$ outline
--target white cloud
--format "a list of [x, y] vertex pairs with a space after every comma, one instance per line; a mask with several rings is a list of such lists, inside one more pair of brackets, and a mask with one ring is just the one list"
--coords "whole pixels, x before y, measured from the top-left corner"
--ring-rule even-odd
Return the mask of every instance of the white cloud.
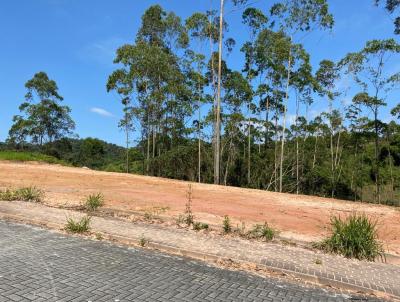
[[90, 107], [90, 111], [99, 115], [106, 117], [114, 117], [114, 115], [108, 111], [104, 109], [96, 107], [92, 107], [91, 109]]
[[91, 42], [85, 45], [78, 51], [78, 55], [81, 59], [86, 61], [89, 60], [105, 65], [113, 65], [113, 61], [115, 57], [116, 51], [119, 47], [127, 43], [127, 41], [119, 37], [111, 37], [106, 39]]

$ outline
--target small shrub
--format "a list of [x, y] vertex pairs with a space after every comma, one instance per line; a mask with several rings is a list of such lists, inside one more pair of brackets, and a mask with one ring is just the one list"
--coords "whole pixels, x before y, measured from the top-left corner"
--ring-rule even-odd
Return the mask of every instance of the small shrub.
[[352, 214], [343, 220], [339, 217], [331, 217], [331, 223], [332, 233], [329, 238], [318, 244], [316, 246], [328, 252], [340, 254], [348, 258], [355, 258], [361, 260], [373, 261], [378, 257], [384, 258], [384, 252], [382, 244], [378, 241], [377, 234], [377, 223], [368, 218], [365, 214], [357, 215], [359, 214]]
[[146, 238], [145, 238], [143, 234], [142, 235], [139, 240], [139, 244], [141, 247], [145, 247], [149, 242], [150, 241]]
[[100, 207], [104, 205], [104, 195], [101, 193], [96, 193], [98, 194], [93, 194], [89, 195], [86, 199], [85, 206], [88, 211], [95, 211]]
[[315, 260], [315, 264], [320, 265], [322, 265], [322, 260], [318, 258], [316, 259]]
[[235, 233], [241, 237], [245, 237], [246, 235], [246, 227], [245, 222], [242, 221], [241, 224], [240, 228], [238, 223], [235, 229], [234, 228], [234, 233]]
[[266, 241], [270, 241], [275, 238], [277, 232], [266, 223], [262, 224], [264, 225], [257, 224], [254, 226], [252, 230], [251, 230], [247, 233], [247, 237], [251, 239], [263, 239]]
[[224, 217], [223, 224], [223, 232], [226, 234], [231, 233], [232, 229], [232, 228], [229, 216], [225, 215]]
[[194, 216], [192, 210], [192, 187], [190, 184], [188, 187], [187, 196], [187, 200], [185, 212], [185, 222], [187, 226], [193, 225], [194, 221]]
[[96, 233], [95, 235], [96, 239], [100, 241], [103, 240], [103, 235], [100, 233]]
[[148, 211], [147, 210], [144, 214], [144, 218], [146, 221], [150, 221], [153, 220], [154, 217], [152, 212]]
[[84, 216], [79, 220], [77, 221], [72, 218], [68, 218], [67, 221], [67, 223], [65, 227], [65, 230], [72, 233], [84, 233], [89, 231], [90, 227], [90, 223], [91, 217], [89, 216]]
[[193, 230], [198, 231], [203, 230], [207, 230], [209, 227], [210, 226], [206, 223], [198, 222], [194, 222], [193, 225]]
[[181, 214], [175, 219], [175, 221], [177, 226], [180, 227], [184, 222], [185, 224], [185, 216]]
[[44, 194], [45, 193], [41, 190], [33, 186], [29, 187], [25, 187], [13, 190], [9, 189], [7, 189], [4, 191], [0, 191], [0, 200], [12, 201], [21, 200], [19, 201], [37, 202], [41, 202], [43, 198]]

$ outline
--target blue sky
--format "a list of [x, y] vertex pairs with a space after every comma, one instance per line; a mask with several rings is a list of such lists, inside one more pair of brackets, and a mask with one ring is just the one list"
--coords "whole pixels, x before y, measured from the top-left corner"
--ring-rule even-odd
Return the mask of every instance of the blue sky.
[[[18, 113], [18, 108], [25, 94], [24, 83], [39, 71], [44, 71], [58, 83], [60, 94], [64, 96], [64, 103], [72, 108], [72, 116], [77, 125], [76, 132], [80, 137], [97, 137], [119, 145], [124, 143], [124, 135], [117, 127], [122, 109], [115, 94], [107, 93], [105, 87], [108, 75], [116, 68], [112, 63], [115, 51], [120, 45], [133, 42], [140, 23], [140, 17], [148, 6], [158, 3], [167, 10], [172, 10], [182, 18], [186, 18], [194, 12], [208, 10], [211, 0], [114, 0], [0, 0], [0, 142], [5, 140], [14, 115]], [[373, 5], [374, 0], [329, 0], [336, 24], [332, 33], [313, 32], [302, 41], [310, 54], [313, 66], [317, 66], [319, 61], [326, 58], [339, 61], [347, 52], [360, 50], [368, 39], [399, 38], [393, 35], [393, 22], [384, 10]], [[230, 67], [239, 71], [242, 67], [243, 57], [239, 50], [241, 45], [247, 37], [247, 30], [242, 26], [240, 12], [231, 12], [226, 16], [230, 26], [230, 33], [237, 41], [237, 48], [227, 59]], [[327, 107], [326, 103], [318, 102], [309, 110], [315, 113]], [[268, 0], [259, 0], [255, 3], [259, 8], [267, 7]], [[398, 95], [394, 94], [388, 101], [390, 109], [396, 103], [392, 100]], [[388, 110], [383, 110], [381, 118], [385, 120], [389, 118]]]

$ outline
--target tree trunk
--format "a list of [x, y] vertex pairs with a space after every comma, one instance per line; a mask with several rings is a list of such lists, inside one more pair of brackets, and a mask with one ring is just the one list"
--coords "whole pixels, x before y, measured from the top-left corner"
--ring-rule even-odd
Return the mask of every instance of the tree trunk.
[[[128, 119], [128, 115], [127, 110], [125, 113], [125, 123], [126, 141], [126, 173], [129, 173], [129, 128]], [[126, 110], [128, 109], [124, 109]]]
[[318, 134], [317, 132], [315, 139], [314, 151], [313, 158], [312, 169], [316, 168], [315, 167], [316, 161], [317, 143], [318, 145]]
[[379, 138], [378, 119], [378, 110], [377, 105], [374, 111], [374, 118], [375, 138], [375, 178], [376, 196], [376, 200], [379, 204], [381, 203], [380, 188], [380, 183], [379, 164]]
[[214, 156], [215, 160], [214, 165], [214, 184], [220, 184], [220, 137], [221, 123], [220, 119], [221, 101], [221, 84], [222, 62], [222, 56], [223, 24], [224, 4], [224, 0], [220, 0], [220, 4], [219, 37], [219, 43], [218, 66], [218, 75], [217, 98], [216, 118], [215, 135], [216, 140], [215, 145]]
[[[282, 128], [281, 144], [280, 165], [279, 187], [279, 192], [282, 192], [283, 186], [283, 168], [284, 152], [285, 138], [286, 124], [287, 104], [289, 96], [290, 75], [291, 71], [291, 58], [292, 60], [291, 53], [291, 49], [290, 47], [289, 54], [288, 63], [287, 80], [286, 91], [284, 108], [283, 117], [283, 121], [282, 125], [283, 129]], [[290, 41], [292, 40], [290, 37]]]
[[201, 128], [200, 121], [201, 117], [200, 100], [198, 103], [198, 181], [200, 184], [201, 180]]
[[296, 127], [296, 193], [298, 196], [299, 192], [299, 141], [298, 124], [298, 118], [299, 106], [299, 102], [298, 97], [296, 92], [296, 119], [295, 123]]
[[265, 119], [266, 123], [265, 125], [266, 129], [265, 134], [265, 151], [267, 151], [268, 147], [269, 130], [269, 99], [267, 96], [266, 110], [266, 114]]
[[[247, 180], [249, 186], [251, 182], [251, 129], [250, 120], [250, 116], [249, 114], [248, 123], [248, 166]], [[250, 102], [248, 106], [248, 112], [250, 109]]]
[[149, 168], [150, 162], [150, 137], [151, 133], [150, 130], [150, 126], [148, 123], [147, 143], [147, 155], [146, 172], [148, 176], [149, 174], [150, 166]]
[[275, 134], [274, 159], [274, 174], [275, 178], [274, 185], [275, 192], [279, 191], [278, 190], [278, 174], [277, 170], [278, 164], [278, 142], [278, 109], [276, 110], [275, 123]]

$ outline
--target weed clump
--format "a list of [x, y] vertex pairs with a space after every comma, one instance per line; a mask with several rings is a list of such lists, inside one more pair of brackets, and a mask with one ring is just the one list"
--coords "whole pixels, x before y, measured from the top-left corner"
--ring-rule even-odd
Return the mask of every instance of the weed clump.
[[382, 244], [378, 241], [377, 230], [377, 222], [370, 219], [364, 214], [352, 214], [345, 219], [335, 216], [331, 218], [331, 235], [326, 239], [315, 245], [316, 247], [331, 253], [340, 254], [348, 258], [354, 258], [362, 260], [374, 261], [377, 257], [384, 258], [384, 250]]
[[192, 210], [192, 187], [190, 184], [188, 187], [187, 196], [187, 200], [185, 208], [185, 215], [184, 222], [185, 222], [187, 226], [193, 225], [194, 221], [194, 216]]
[[65, 228], [65, 230], [71, 233], [77, 233], [79, 234], [88, 232], [90, 228], [90, 224], [91, 218], [90, 216], [84, 216], [79, 220], [75, 220], [72, 218], [68, 218], [67, 221]]
[[232, 227], [231, 222], [229, 216], [225, 215], [224, 217], [223, 224], [223, 231], [226, 235], [227, 234], [232, 232]]
[[41, 190], [34, 186], [30, 186], [12, 190], [11, 189], [7, 189], [3, 191], [0, 191], [0, 200], [11, 201], [18, 201], [16, 200], [31, 202], [41, 202], [43, 199], [44, 195], [44, 191]]
[[262, 239], [266, 241], [270, 241], [274, 239], [277, 233], [277, 231], [271, 227], [265, 222], [263, 225], [257, 224], [248, 232], [247, 233], [247, 237], [250, 239]]
[[193, 230], [198, 231], [202, 230], [206, 230], [209, 229], [209, 225], [206, 223], [198, 222], [194, 222], [193, 225]]
[[145, 247], [149, 242], [149, 239], [148, 239], [142, 234], [139, 240], [139, 244], [141, 247]]
[[103, 206], [104, 204], [104, 196], [102, 193], [98, 193], [96, 194], [92, 194], [90, 195], [86, 198], [85, 207], [88, 211], [96, 211], [98, 208]]

